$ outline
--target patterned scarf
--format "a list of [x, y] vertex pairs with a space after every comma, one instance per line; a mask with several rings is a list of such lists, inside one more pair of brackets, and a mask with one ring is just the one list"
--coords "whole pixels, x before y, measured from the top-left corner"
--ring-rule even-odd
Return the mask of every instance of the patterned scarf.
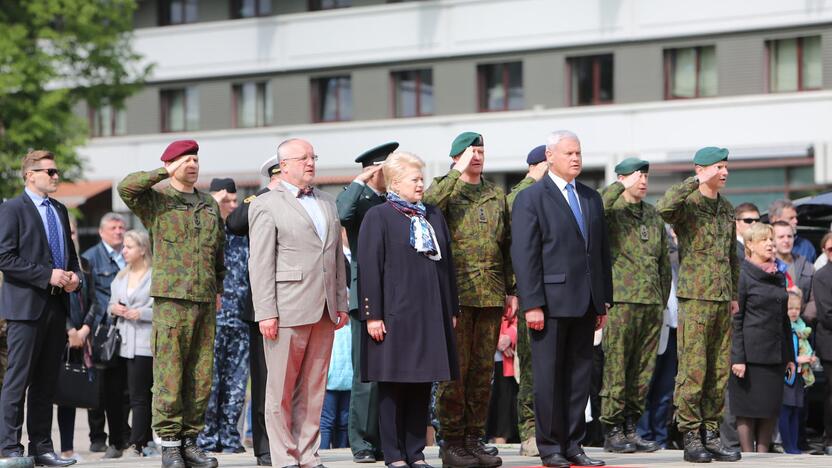
[[[811, 327], [808, 327], [802, 319], [798, 316], [797, 320], [791, 322], [791, 327], [798, 340], [797, 349], [795, 349], [795, 356], [813, 356], [814, 352], [809, 342], [809, 337], [812, 331]], [[816, 380], [810, 364], [804, 363], [799, 365], [798, 371], [802, 374], [805, 387], [808, 387], [814, 384]]]
[[406, 201], [393, 191], [387, 193], [387, 201], [395, 209], [410, 219], [410, 232], [409, 237], [410, 245], [418, 252], [422, 253], [430, 259], [436, 261], [441, 260], [441, 255], [435, 233], [432, 227], [425, 218], [426, 212], [425, 206], [420, 202], [415, 204]]

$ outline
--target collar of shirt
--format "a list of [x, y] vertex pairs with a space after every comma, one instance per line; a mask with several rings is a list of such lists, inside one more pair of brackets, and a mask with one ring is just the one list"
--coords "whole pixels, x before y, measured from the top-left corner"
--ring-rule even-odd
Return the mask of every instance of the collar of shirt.
[[109, 257], [115, 261], [119, 268], [124, 268], [126, 265], [126, 263], [121, 252], [114, 249], [108, 244], [102, 240], [102, 243]]
[[[557, 186], [560, 192], [563, 196], [567, 203], [567, 204], [571, 206], [569, 202], [568, 193], [566, 189], [566, 185], [572, 185], [577, 199], [577, 188], [574, 180], [571, 182], [567, 182], [563, 179], [555, 174], [551, 171], [547, 171], [549, 176]], [[582, 211], [579, 203], [578, 209]]]
[[[284, 186], [286, 188], [291, 192], [293, 196], [297, 197], [298, 194], [300, 190], [299, 187], [296, 186], [284, 180], [281, 180], [281, 182]], [[314, 197], [314, 192], [313, 195]]]
[[24, 191], [29, 197], [35, 205], [36, 207], [40, 208], [42, 205], [43, 201], [47, 199], [47, 197], [43, 197], [35, 193], [27, 188], [25, 188]]

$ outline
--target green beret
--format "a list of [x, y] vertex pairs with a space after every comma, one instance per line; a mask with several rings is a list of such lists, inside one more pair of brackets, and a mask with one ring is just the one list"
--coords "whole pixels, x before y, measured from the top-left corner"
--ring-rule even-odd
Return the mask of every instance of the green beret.
[[481, 134], [473, 132], [463, 132], [453, 140], [450, 151], [450, 157], [455, 157], [465, 151], [466, 148], [470, 146], [483, 146], [483, 139]]
[[628, 175], [634, 172], [638, 171], [645, 172], [645, 173], [649, 171], [649, 162], [634, 157], [630, 157], [625, 159], [615, 166], [614, 170], [616, 174], [621, 175]]
[[705, 147], [698, 150], [695, 155], [693, 161], [695, 165], [704, 166], [708, 166], [728, 159], [729, 152], [726, 148], [710, 147]]

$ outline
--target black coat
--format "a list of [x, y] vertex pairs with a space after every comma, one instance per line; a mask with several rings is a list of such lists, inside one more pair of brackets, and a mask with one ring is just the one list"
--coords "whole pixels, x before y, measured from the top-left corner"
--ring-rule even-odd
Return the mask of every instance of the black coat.
[[[226, 227], [230, 233], [240, 236], [248, 236], [249, 230], [248, 211], [251, 203], [256, 197], [270, 191], [269, 187], [263, 187], [253, 196], [247, 197], [243, 202], [239, 204], [237, 208], [230, 213], [226, 219]], [[247, 322], [254, 322], [254, 313], [252, 296], [250, 283], [249, 285], [247, 295], [245, 302], [245, 306], [240, 318]]]
[[791, 337], [791, 327], [787, 312], [788, 296], [785, 277], [781, 272], [770, 274], [748, 261], [742, 261], [738, 289], [739, 310], [733, 317], [733, 328], [731, 358], [731, 364], [784, 364], [794, 360], [794, 352]]
[[823, 361], [832, 361], [832, 264], [828, 263], [815, 273], [813, 278], [812, 289], [817, 310], [816, 341], [816, 351]]
[[427, 205], [426, 218], [435, 231], [442, 259], [435, 261], [416, 251], [409, 243], [410, 220], [387, 202], [370, 209], [366, 214], [360, 228], [358, 247], [360, 320], [379, 319], [384, 321], [387, 333], [382, 343], [371, 340], [362, 322], [361, 359], [361, 377], [364, 381], [416, 383], [453, 380], [459, 377], [457, 352], [452, 321], [458, 310], [458, 298], [448, 228], [440, 210]]

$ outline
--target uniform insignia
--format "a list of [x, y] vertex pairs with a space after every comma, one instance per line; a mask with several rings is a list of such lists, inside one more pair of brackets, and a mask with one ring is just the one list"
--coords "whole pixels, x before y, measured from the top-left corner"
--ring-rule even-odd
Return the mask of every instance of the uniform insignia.
[[250, 195], [244, 199], [243, 203], [247, 204], [254, 200], [256, 197], [256, 195]]
[[649, 240], [648, 232], [648, 228], [644, 225], [640, 225], [640, 230], [641, 240], [645, 241]]

